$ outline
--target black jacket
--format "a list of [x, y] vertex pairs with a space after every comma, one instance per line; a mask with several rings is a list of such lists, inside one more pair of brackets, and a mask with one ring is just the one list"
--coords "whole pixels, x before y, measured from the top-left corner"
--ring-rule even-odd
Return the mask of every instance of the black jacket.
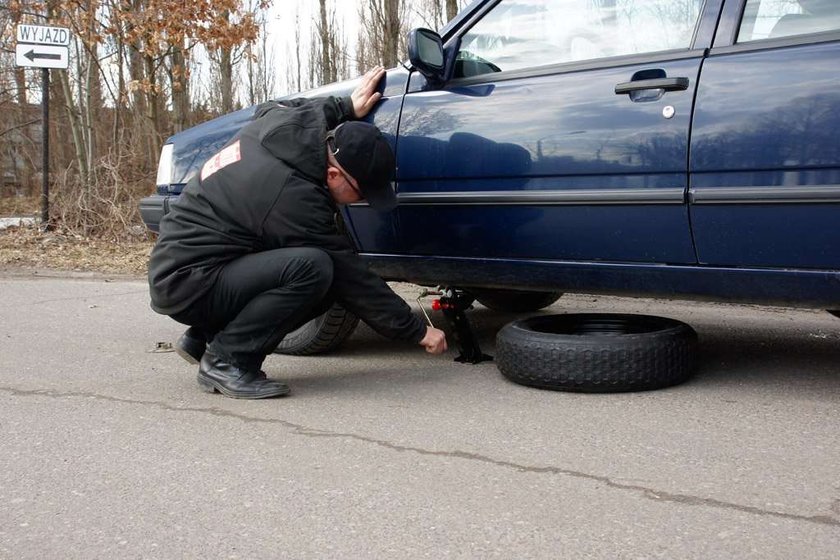
[[337, 301], [386, 337], [419, 342], [425, 334], [425, 325], [401, 298], [356, 255], [347, 237], [339, 232], [336, 223], [337, 208], [324, 183], [326, 171], [326, 132], [352, 116], [351, 98], [332, 98], [266, 103], [257, 109], [254, 119], [192, 178], [161, 223], [160, 235], [149, 262], [149, 278], [152, 309], [167, 316], [180, 313], [208, 292], [225, 264], [245, 254], [286, 247], [317, 247], [331, 255], [334, 267], [333, 293]]

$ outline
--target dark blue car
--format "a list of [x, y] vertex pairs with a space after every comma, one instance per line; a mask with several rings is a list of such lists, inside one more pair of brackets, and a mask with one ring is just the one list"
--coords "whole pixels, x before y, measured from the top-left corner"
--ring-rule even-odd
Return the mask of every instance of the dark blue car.
[[[840, 310], [840, 0], [478, 0], [466, 8], [439, 33], [415, 29], [410, 38], [410, 64], [387, 71], [383, 99], [371, 119], [393, 139], [397, 162], [395, 187], [400, 205], [383, 215], [360, 203], [343, 209], [343, 218], [358, 249], [385, 278], [464, 289], [489, 306], [508, 310], [535, 310], [551, 303], [563, 292], [594, 292], [778, 304]], [[140, 203], [145, 222], [153, 230], [190, 175], [251, 117], [249, 108], [170, 137], [162, 155], [156, 194]], [[305, 93], [309, 96], [348, 95], [356, 83], [347, 81]], [[291, 350], [307, 352], [313, 336], [323, 335], [329, 316], [310, 329]], [[333, 322], [333, 330], [346, 329], [349, 320]]]

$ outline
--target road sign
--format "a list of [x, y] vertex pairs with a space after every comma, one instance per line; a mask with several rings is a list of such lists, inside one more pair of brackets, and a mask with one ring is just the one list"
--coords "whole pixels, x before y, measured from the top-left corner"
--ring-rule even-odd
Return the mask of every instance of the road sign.
[[68, 47], [62, 46], [56, 46], [25, 44], [17, 44], [15, 52], [15, 61], [17, 66], [48, 68], [61, 69], [67, 69], [69, 65]]
[[51, 229], [49, 214], [49, 91], [50, 78], [49, 69], [67, 69], [69, 65], [69, 48], [71, 33], [69, 28], [31, 25], [17, 25], [16, 32], [15, 62], [17, 66], [28, 67], [40, 67], [42, 78], [42, 166], [41, 225], [44, 230]]
[[38, 44], [60, 46], [69, 46], [71, 35], [70, 28], [32, 25], [24, 25], [22, 24], [17, 26], [16, 30], [17, 42], [22, 43]]
[[21, 24], [16, 27], [16, 34], [17, 42], [15, 52], [16, 66], [63, 69], [67, 69], [69, 64], [69, 47], [71, 36], [70, 28]]

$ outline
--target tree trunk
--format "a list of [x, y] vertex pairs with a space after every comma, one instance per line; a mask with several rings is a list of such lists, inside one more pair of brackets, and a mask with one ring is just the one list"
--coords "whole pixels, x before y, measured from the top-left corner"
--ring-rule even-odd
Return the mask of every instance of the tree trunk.
[[174, 132], [179, 132], [185, 129], [189, 126], [189, 92], [187, 67], [183, 49], [181, 45], [173, 46], [170, 58], [170, 82], [172, 101], [172, 124]]
[[295, 46], [296, 68], [296, 92], [300, 92], [302, 90], [301, 75], [302, 71], [301, 64], [300, 37], [300, 30], [299, 13], [296, 12], [295, 37]]
[[25, 71], [24, 67], [15, 67], [14, 74], [15, 88], [16, 86], [15, 97], [17, 102], [21, 108], [25, 107], [27, 104], [26, 93], [27, 89]]
[[63, 96], [74, 145], [75, 150], [76, 162], [79, 168], [80, 179], [83, 185], [88, 185], [88, 174], [87, 159], [84, 152], [84, 133], [82, 123], [74, 102], [74, 98], [67, 74], [67, 72], [57, 72], [52, 75], [57, 75]]
[[400, 23], [400, 0], [385, 0], [384, 50], [382, 60], [384, 67], [392, 67], [398, 64], [400, 37], [401, 26]]
[[[34, 192], [34, 185], [32, 181], [33, 169], [29, 159], [21, 153], [20, 146], [15, 146], [16, 142], [10, 140], [8, 148], [14, 170], [15, 177], [23, 191], [27, 193]], [[11, 119], [11, 125], [20, 126], [25, 122], [29, 121], [26, 76], [24, 68], [15, 66], [13, 72], [13, 77], [15, 85], [15, 91], [13, 97], [17, 104], [16, 117]], [[10, 22], [13, 30], [20, 21], [20, 7], [15, 5], [10, 11]], [[29, 126], [22, 126], [19, 130], [19, 135], [27, 142], [32, 142], [29, 132]]]
[[420, 14], [423, 20], [423, 26], [436, 30], [440, 30], [444, 23], [444, 3], [439, 0], [423, 0], [420, 4]]
[[95, 180], [96, 171], [95, 166], [97, 146], [94, 124], [102, 111], [101, 96], [101, 86], [97, 69], [92, 56], [86, 52], [84, 80], [85, 87], [83, 102], [80, 107], [82, 111], [85, 136], [85, 156], [87, 160], [88, 178], [91, 181]]
[[257, 90], [259, 78], [259, 72], [257, 66], [260, 61], [254, 61], [254, 55], [252, 46], [250, 45], [246, 48], [247, 60], [247, 75], [248, 97], [248, 102], [251, 106], [257, 104]]
[[149, 133], [148, 138], [149, 160], [153, 161], [155, 156], [159, 153], [162, 134], [162, 126], [160, 117], [157, 87], [157, 78], [154, 57], [147, 55], [143, 55], [144, 70], [147, 77], [148, 87], [145, 102], [146, 108], [145, 119], [148, 126]]
[[[65, 96], [60, 78], [57, 74], [65, 74], [65, 72], [51, 73], [50, 88], [50, 100], [58, 110], [49, 112], [51, 116], [50, 155], [50, 165], [52, 169], [66, 168], [71, 160], [75, 157], [72, 153], [74, 149], [74, 143], [66, 140], [72, 136], [69, 119], [61, 118], [61, 105], [67, 106], [64, 102]], [[63, 140], [59, 142], [54, 140], [59, 138]]]
[[331, 40], [331, 32], [328, 23], [326, 4], [326, 0], [319, 0], [320, 10], [320, 22], [318, 28], [318, 34], [320, 42], [320, 57], [321, 67], [319, 72], [320, 84], [335, 82], [336, 78], [333, 68], [334, 53], [330, 52]]
[[273, 55], [269, 55], [269, 46], [266, 17], [264, 15], [261, 24], [261, 30], [259, 46], [259, 55], [256, 61], [251, 63], [254, 67], [254, 78], [255, 84], [252, 91], [251, 105], [267, 101], [274, 92], [275, 87], [276, 71], [275, 59]]
[[222, 47], [219, 51], [218, 64], [219, 64], [221, 105], [220, 109], [223, 114], [233, 111], [233, 75], [232, 52], [230, 48]]
[[341, 28], [333, 22], [333, 30], [331, 38], [330, 51], [333, 55], [332, 68], [333, 74], [332, 81], [335, 81], [349, 78], [348, 69], [348, 63], [347, 46], [346, 41], [340, 31]]
[[110, 140], [111, 144], [116, 144], [120, 139], [120, 132], [125, 126], [124, 114], [127, 102], [126, 95], [126, 88], [124, 66], [126, 62], [125, 55], [126, 46], [124, 40], [124, 32], [122, 28], [122, 24], [119, 24], [120, 30], [115, 37], [117, 49], [117, 89], [113, 125]]
[[95, 163], [98, 157], [98, 132], [95, 124], [101, 121], [104, 108], [102, 86], [100, 78], [100, 69], [96, 53], [96, 42], [93, 38], [96, 33], [97, 22], [94, 16], [98, 2], [87, 0], [86, 11], [88, 15], [88, 24], [83, 44], [84, 70], [84, 101], [82, 105], [86, 144], [85, 147], [89, 180], [94, 181], [97, 173]]
[[446, 14], [447, 22], [452, 20], [457, 14], [458, 10], [457, 0], [446, 0]]
[[358, 63], [360, 72], [375, 64], [381, 64], [386, 67], [396, 66], [402, 53], [402, 47], [404, 40], [404, 32], [403, 25], [405, 6], [404, 0], [368, 0], [367, 10], [360, 10], [361, 22], [359, 34], [359, 45], [356, 51], [365, 54], [363, 59], [360, 55]]
[[[138, 38], [132, 41], [128, 46], [128, 61], [129, 79], [134, 85], [131, 94], [134, 114], [145, 116], [147, 112], [144, 93], [137, 85], [144, 83], [145, 75], [144, 63], [142, 53], [142, 40]], [[131, 9], [136, 13], [143, 9], [143, 0], [131, 0]]]
[[[16, 88], [15, 97], [19, 106], [23, 110], [27, 104], [26, 93], [26, 77], [24, 68], [15, 66], [13, 72]], [[15, 29], [21, 20], [21, 6], [13, 3], [9, 8], [9, 17], [10, 29]]]

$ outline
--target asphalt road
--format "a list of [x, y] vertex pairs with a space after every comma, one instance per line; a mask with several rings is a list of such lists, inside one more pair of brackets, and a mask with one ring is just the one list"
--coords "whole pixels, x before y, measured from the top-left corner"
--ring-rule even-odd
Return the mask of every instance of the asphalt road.
[[[175, 340], [181, 328], [149, 310], [146, 286], [141, 281], [15, 277], [6, 274], [0, 282], [0, 558], [498, 558], [837, 559], [840, 538], [840, 320], [818, 311], [580, 296], [564, 296], [551, 310], [645, 312], [678, 318], [694, 326], [700, 334], [702, 363], [696, 378], [684, 385], [655, 392], [609, 395], [585, 395], [535, 390], [508, 383], [490, 362], [476, 366], [453, 363], [453, 355], [429, 357], [418, 347], [387, 341], [366, 328], [358, 330], [340, 354], [316, 358], [269, 357], [266, 372], [291, 383], [292, 397], [263, 401], [238, 401], [198, 391], [194, 369], [156, 344]], [[472, 314], [486, 351], [492, 354], [494, 331], [514, 317], [479, 308]], [[415, 291], [404, 285], [398, 287], [410, 301]]]

